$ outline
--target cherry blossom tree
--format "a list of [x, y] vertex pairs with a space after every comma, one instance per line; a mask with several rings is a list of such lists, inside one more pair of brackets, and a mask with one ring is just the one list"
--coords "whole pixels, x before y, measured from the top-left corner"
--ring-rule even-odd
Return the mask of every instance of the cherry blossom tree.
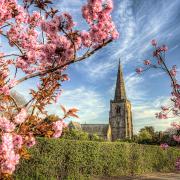
[[[137, 73], [140, 74], [148, 70], [153, 68], [155, 69], [159, 69], [164, 72], [168, 76], [171, 83], [172, 90], [171, 95], [172, 96], [170, 100], [171, 100], [171, 104], [170, 104], [167, 106], [162, 106], [160, 112], [155, 114], [157, 119], [166, 119], [174, 117], [180, 117], [180, 85], [177, 80], [176, 75], [177, 77], [177, 67], [178, 66], [174, 65], [170, 68], [168, 66], [167, 61], [165, 57], [166, 52], [168, 51], [168, 47], [165, 45], [158, 46], [157, 42], [156, 40], [152, 40], [151, 43], [154, 48], [153, 55], [153, 60], [149, 60], [149, 59], [144, 60], [144, 66], [142, 67], [138, 67], [136, 70]], [[173, 139], [179, 143], [180, 141], [180, 123], [175, 122], [170, 125], [172, 125], [172, 129], [176, 131], [176, 134], [173, 135]], [[180, 170], [180, 158], [178, 158], [176, 162], [176, 166], [177, 170]], [[164, 147], [164, 145], [161, 145], [161, 147]]]
[[[1, 44], [0, 59], [0, 112], [0, 177], [9, 177], [15, 170], [16, 166], [19, 162], [20, 158], [30, 158], [26, 149], [36, 145], [36, 136], [43, 136], [56, 138], [60, 137], [65, 126], [64, 119], [70, 116], [77, 117], [76, 113], [77, 109], [73, 108], [67, 111], [63, 106], [61, 107], [64, 112], [64, 117], [54, 122], [47, 122], [41, 119], [41, 115], [47, 115], [45, 109], [46, 105], [57, 101], [61, 93], [61, 83], [69, 79], [68, 75], [64, 73], [70, 64], [84, 60], [92, 55], [118, 37], [118, 33], [112, 20], [111, 15], [113, 4], [112, 0], [89, 0], [82, 8], [82, 15], [88, 26], [88, 30], [79, 30], [72, 17], [68, 12], [60, 12], [53, 8], [53, 0], [23, 0], [21, 3], [16, 0], [0, 0], [0, 38], [5, 39], [7, 43]], [[16, 86], [35, 77], [39, 77], [39, 82], [36, 88], [29, 90], [32, 97], [23, 107], [18, 105], [10, 92]], [[3, 51], [3, 46], [7, 45], [9, 43], [9, 48], [8, 52]], [[19, 74], [24, 75], [19, 77]]]
[[153, 68], [162, 70], [169, 78], [171, 83], [172, 90], [171, 95], [172, 95], [171, 102], [173, 103], [168, 106], [162, 106], [161, 108], [161, 112], [157, 113], [156, 112], [156, 117], [160, 119], [166, 119], [173, 116], [174, 117], [180, 117], [180, 85], [177, 80], [176, 78], [177, 72], [177, 67], [178, 66], [174, 65], [170, 68], [168, 67], [167, 62], [165, 58], [165, 54], [168, 49], [168, 48], [166, 45], [158, 46], [156, 40], [152, 40], [151, 43], [154, 48], [153, 55], [154, 59], [153, 60], [149, 60], [149, 59], [144, 60], [144, 66], [142, 67], [137, 68], [136, 71], [139, 75], [140, 74], [143, 72]]

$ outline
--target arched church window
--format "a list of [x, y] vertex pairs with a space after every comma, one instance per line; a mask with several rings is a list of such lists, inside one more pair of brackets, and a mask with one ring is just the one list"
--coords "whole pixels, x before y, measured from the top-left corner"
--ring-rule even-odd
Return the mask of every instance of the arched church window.
[[119, 114], [120, 114], [121, 110], [120, 106], [117, 106], [116, 109], [116, 113]]

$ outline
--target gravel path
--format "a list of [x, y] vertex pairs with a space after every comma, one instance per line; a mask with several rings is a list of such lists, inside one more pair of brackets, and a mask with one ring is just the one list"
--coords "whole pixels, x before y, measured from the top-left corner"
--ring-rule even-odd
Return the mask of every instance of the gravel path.
[[152, 174], [148, 174], [141, 176], [133, 177], [135, 176], [130, 176], [114, 177], [108, 177], [94, 178], [91, 180], [180, 180], [180, 173], [156, 173]]

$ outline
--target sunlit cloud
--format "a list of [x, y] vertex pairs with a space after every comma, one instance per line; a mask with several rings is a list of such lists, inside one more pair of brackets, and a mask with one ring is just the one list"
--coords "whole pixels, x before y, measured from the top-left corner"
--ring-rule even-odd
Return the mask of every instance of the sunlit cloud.
[[70, 108], [75, 107], [79, 109], [79, 113], [78, 114], [80, 118], [81, 119], [73, 119], [76, 121], [83, 123], [93, 123], [97, 122], [101, 123], [105, 121], [103, 114], [106, 111], [105, 108], [104, 100], [101, 94], [98, 93], [94, 90], [87, 89], [86, 87], [82, 86], [80, 87], [75, 89], [69, 90], [65, 90], [59, 100], [57, 104], [55, 104], [48, 106], [48, 112], [51, 113], [49, 114], [54, 113], [61, 116], [62, 115], [62, 111], [60, 109], [60, 104], [62, 104], [68, 108]]

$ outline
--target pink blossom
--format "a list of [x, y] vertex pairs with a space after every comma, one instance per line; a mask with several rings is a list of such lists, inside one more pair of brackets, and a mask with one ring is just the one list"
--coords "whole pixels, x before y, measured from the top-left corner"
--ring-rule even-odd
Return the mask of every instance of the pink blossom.
[[164, 111], [168, 111], [170, 109], [167, 107], [163, 106], [160, 108]]
[[36, 143], [35, 137], [34, 137], [32, 133], [29, 133], [29, 135], [26, 139], [26, 143], [29, 148], [35, 145]]
[[111, 12], [113, 8], [113, 1], [111, 0], [106, 0], [105, 7], [104, 11], [108, 14], [111, 13]]
[[118, 39], [119, 37], [119, 32], [115, 30], [114, 30], [112, 34], [112, 38], [114, 39]]
[[[0, 73], [1, 77], [5, 78], [9, 75], [9, 71], [6, 69], [4, 69], [0, 71]], [[4, 65], [4, 62], [3, 63]]]
[[174, 65], [170, 71], [170, 73], [172, 76], [176, 76], [177, 72], [177, 69], [175, 65]]
[[180, 84], [175, 84], [175, 88], [180, 89]]
[[55, 99], [55, 103], [57, 103], [60, 96], [61, 96], [62, 92], [60, 91], [57, 95]]
[[179, 156], [176, 160], [175, 166], [176, 168], [176, 170], [180, 171], [180, 158]]
[[81, 32], [82, 44], [86, 47], [87, 47], [91, 46], [92, 42], [91, 41], [91, 37], [89, 33], [90, 32], [83, 31]]
[[15, 171], [15, 167], [19, 162], [20, 157], [19, 155], [15, 153], [14, 148], [13, 141], [13, 137], [11, 133], [3, 133], [2, 136], [2, 143], [0, 147], [0, 160], [2, 163], [0, 165], [1, 171], [2, 173], [11, 174]]
[[62, 22], [60, 23], [63, 23], [64, 28], [68, 30], [71, 30], [73, 28], [74, 24], [72, 17], [69, 13], [63, 13], [61, 20], [63, 18]]
[[143, 69], [141, 68], [136, 68], [136, 72], [139, 74], [141, 74], [143, 71]]
[[22, 6], [17, 5], [17, 12], [18, 10], [17, 16], [15, 16], [16, 23], [18, 24], [23, 23], [27, 23], [28, 17], [27, 19], [28, 16], [26, 12]]
[[179, 97], [175, 99], [175, 108], [180, 109], [180, 97]]
[[175, 129], [180, 130], [180, 123], [178, 124], [177, 122], [173, 122], [172, 124], [171, 122], [171, 127], [172, 125]]
[[11, 88], [15, 86], [17, 82], [16, 79], [11, 79], [9, 82], [9, 87]]
[[18, 148], [19, 150], [21, 148], [23, 143], [23, 139], [21, 135], [16, 134], [14, 135], [13, 136], [13, 142], [14, 146]]
[[167, 51], [168, 49], [169, 48], [165, 45], [162, 45], [162, 51]]
[[54, 131], [53, 137], [55, 138], [59, 138], [61, 135], [64, 127], [66, 126], [63, 120], [58, 120], [60, 121], [53, 122], [53, 127], [52, 127], [55, 132]]
[[19, 58], [18, 58], [16, 62], [16, 67], [18, 68], [25, 69], [29, 66], [28, 65], [24, 60], [25, 59]]
[[9, 121], [9, 120], [4, 117], [0, 117], [0, 129], [6, 132], [10, 132], [14, 131], [15, 127], [15, 124], [14, 123]]
[[160, 144], [160, 147], [164, 150], [168, 148], [170, 146], [166, 143], [162, 143], [164, 144]]
[[[118, 38], [118, 33], [115, 27], [110, 14], [113, 8], [113, 1], [111, 0], [106, 0], [105, 2], [101, 0], [98, 0], [94, 1], [88, 1], [88, 4], [84, 6], [83, 5], [82, 12], [83, 16], [91, 27], [90, 33], [92, 41], [92, 42], [96, 43], [100, 43], [104, 40], [111, 38], [115, 39]], [[95, 47], [95, 44], [94, 45]]]
[[42, 19], [40, 13], [38, 12], [33, 12], [33, 13], [30, 17], [29, 15], [28, 22], [31, 26], [35, 27], [39, 25], [40, 25]]
[[144, 64], [146, 65], [150, 65], [151, 63], [151, 61], [149, 60], [144, 60]]
[[180, 142], [180, 136], [178, 135], [173, 135], [173, 139], [178, 142]]
[[61, 81], [69, 81], [70, 79], [67, 74], [64, 74], [60, 77], [62, 78]]
[[161, 112], [159, 113], [154, 114], [156, 115], [156, 118], [161, 119], [167, 119], [167, 114]]
[[0, 89], [0, 93], [6, 95], [10, 95], [10, 90], [8, 86], [9, 85], [6, 85], [1, 88]]
[[170, 73], [172, 76], [176, 76], [177, 71], [175, 69], [171, 69], [173, 70], [170, 70]]
[[54, 135], [53, 133], [53, 138], [58, 138], [62, 135], [62, 131], [55, 131]]
[[18, 112], [20, 113], [16, 115], [14, 119], [14, 121], [16, 124], [20, 124], [24, 122], [27, 116], [27, 112], [26, 109], [22, 108], [20, 112]]

